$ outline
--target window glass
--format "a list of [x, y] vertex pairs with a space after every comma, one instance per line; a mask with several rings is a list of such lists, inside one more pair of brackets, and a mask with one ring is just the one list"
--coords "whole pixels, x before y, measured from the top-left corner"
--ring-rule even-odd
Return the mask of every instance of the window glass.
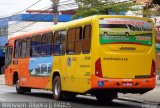
[[16, 40], [15, 43], [14, 54], [14, 58], [19, 58], [21, 54], [21, 40], [19, 39], [20, 40]]
[[52, 41], [53, 33], [45, 33], [47, 34], [43, 34], [42, 37], [42, 50], [41, 55], [51, 55], [52, 47]]
[[68, 34], [67, 47], [67, 54], [74, 54], [74, 49], [75, 45], [74, 47], [75, 37], [75, 28], [70, 29], [68, 30]]
[[66, 30], [62, 30], [60, 31], [56, 31], [54, 34], [54, 38], [53, 51], [54, 56], [55, 55], [59, 55], [60, 54], [61, 55], [65, 53], [66, 45], [66, 38], [67, 34]]
[[67, 49], [67, 54], [79, 54], [81, 51], [81, 45], [82, 47], [81, 42], [82, 32], [82, 28], [81, 27], [77, 27], [75, 28], [69, 29], [68, 32]]
[[27, 45], [26, 50], [26, 57], [30, 57], [30, 48], [31, 38], [29, 37], [27, 38], [26, 39], [26, 47]]
[[82, 45], [83, 43], [82, 48], [82, 52], [85, 53], [89, 53], [90, 52], [91, 42], [91, 28], [92, 30], [91, 25], [88, 25], [84, 27], [84, 35]]
[[22, 39], [22, 45], [21, 56], [22, 58], [26, 57], [26, 52], [27, 44], [25, 43], [27, 43], [26, 39]]
[[12, 46], [8, 46], [6, 50], [5, 59], [5, 66], [8, 66], [12, 61]]
[[61, 31], [60, 32], [60, 39], [61, 37], [60, 41], [61, 39], [60, 44], [60, 54], [64, 54], [66, 49], [66, 45], [67, 31], [65, 30]]
[[76, 32], [75, 36], [76, 34], [75, 43], [75, 53], [77, 54], [81, 53], [82, 47], [81, 36], [82, 38], [82, 28], [76, 28]]
[[53, 51], [54, 56], [55, 55], [59, 55], [60, 49], [59, 45], [60, 41], [60, 38], [59, 31], [56, 31], [54, 34], [54, 38]]
[[32, 37], [31, 48], [31, 57], [36, 57], [41, 55], [41, 36], [39, 35], [35, 36]]

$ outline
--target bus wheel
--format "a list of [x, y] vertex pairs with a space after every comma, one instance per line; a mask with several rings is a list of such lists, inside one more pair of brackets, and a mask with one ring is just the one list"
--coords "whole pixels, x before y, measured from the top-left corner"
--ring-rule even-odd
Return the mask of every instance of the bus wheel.
[[19, 80], [17, 80], [16, 83], [16, 90], [17, 94], [24, 94], [24, 90], [23, 87], [20, 87], [19, 82]]
[[61, 84], [60, 77], [58, 76], [56, 76], [53, 81], [53, 96], [55, 100], [62, 100], [63, 96], [63, 94], [61, 90]]

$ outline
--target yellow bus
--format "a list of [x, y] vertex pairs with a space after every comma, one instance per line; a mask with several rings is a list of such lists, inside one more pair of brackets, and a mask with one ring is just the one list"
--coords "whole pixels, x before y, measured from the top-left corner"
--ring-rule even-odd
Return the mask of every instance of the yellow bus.
[[[117, 92], [128, 93], [144, 93], [151, 90], [155, 87], [155, 37], [152, 20], [145, 18], [136, 17], [128, 16], [117, 16], [97, 15], [53, 26], [50, 28], [27, 33], [15, 36], [9, 39], [6, 51], [5, 80], [5, 85], [16, 85], [17, 93], [21, 93], [30, 92], [32, 88], [41, 89], [52, 90], [53, 92], [54, 99], [59, 100], [65, 97], [74, 97], [78, 94], [89, 94], [96, 96], [97, 100], [101, 102], [105, 102], [110, 101], [117, 97]], [[147, 33], [142, 35], [134, 34], [132, 30], [132, 36], [130, 33], [122, 35], [120, 29], [113, 35], [105, 35], [108, 29], [101, 26], [106, 24], [111, 24], [120, 25], [124, 24], [127, 25], [140, 26], [148, 29]]]

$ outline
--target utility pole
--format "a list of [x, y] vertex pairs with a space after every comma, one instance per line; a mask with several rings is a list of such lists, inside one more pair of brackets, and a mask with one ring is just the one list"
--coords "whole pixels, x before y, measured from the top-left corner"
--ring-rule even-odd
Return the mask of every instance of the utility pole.
[[58, 6], [59, 0], [55, 0], [51, 1], [53, 2], [53, 12], [54, 20], [54, 24], [55, 26], [58, 22], [58, 14], [59, 14], [58, 10]]

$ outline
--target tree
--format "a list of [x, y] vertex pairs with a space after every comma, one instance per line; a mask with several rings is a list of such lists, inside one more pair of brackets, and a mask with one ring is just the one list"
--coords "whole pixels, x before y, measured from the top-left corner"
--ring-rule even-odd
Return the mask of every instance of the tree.
[[159, 16], [160, 14], [160, 8], [159, 3], [160, 5], [160, 0], [153, 0], [152, 3], [149, 3], [145, 5], [147, 6], [143, 6], [143, 16], [148, 17], [155, 16]]
[[131, 10], [136, 10], [138, 9], [132, 6], [138, 5], [136, 4], [138, 3], [130, 2], [123, 2], [117, 3], [113, 2], [109, 2], [109, 0], [74, 0], [76, 1], [78, 5], [78, 9], [76, 10], [76, 14], [72, 17], [74, 18], [83, 17], [92, 16], [90, 15], [109, 14], [113, 13], [115, 14], [119, 14], [121, 12], [125, 12]]

